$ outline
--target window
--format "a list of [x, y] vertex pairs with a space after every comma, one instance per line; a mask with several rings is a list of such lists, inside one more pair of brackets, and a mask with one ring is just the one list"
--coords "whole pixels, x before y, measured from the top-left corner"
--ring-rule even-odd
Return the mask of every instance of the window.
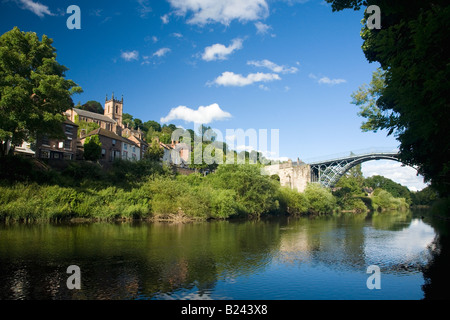
[[112, 145], [115, 146], [116, 144], [116, 140], [114, 139], [112, 139]]
[[66, 125], [65, 128], [65, 134], [72, 135], [73, 131], [73, 126], [69, 125]]
[[124, 149], [127, 150], [127, 144], [124, 143]]
[[41, 158], [50, 158], [50, 153], [47, 151], [41, 151]]
[[133, 147], [133, 152], [136, 152], [134, 145]]
[[126, 159], [128, 158], [128, 153], [129, 152], [125, 151], [123, 153], [123, 158]]
[[67, 160], [72, 160], [73, 156], [72, 154], [65, 153], [64, 155], [64, 159]]
[[50, 144], [49, 145], [49, 140], [47, 136], [43, 136], [42, 139], [42, 145], [44, 145], [49, 146]]
[[71, 149], [72, 141], [70, 140], [65, 140], [64, 143], [64, 148], [67, 149]]
[[118, 106], [116, 104], [116, 113], [120, 112], [118, 110]]
[[102, 149], [102, 153], [100, 154], [102, 154], [102, 158], [105, 158], [106, 154], [106, 149]]

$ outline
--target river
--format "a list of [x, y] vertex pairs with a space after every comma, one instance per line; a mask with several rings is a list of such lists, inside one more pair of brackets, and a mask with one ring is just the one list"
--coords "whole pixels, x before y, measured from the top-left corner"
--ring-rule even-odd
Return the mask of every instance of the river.
[[[404, 212], [370, 214], [348, 214], [307, 218], [280, 217], [253, 221], [219, 221], [179, 224], [139, 222], [93, 223], [68, 223], [0, 224], [0, 300], [136, 300], [140, 299], [159, 300], [203, 299], [224, 300], [316, 300], [407, 299], [442, 298], [439, 288], [447, 270], [437, 266], [443, 253], [440, 237], [446, 235], [445, 228], [420, 213]], [[81, 289], [69, 289], [66, 282], [73, 274], [66, 271], [69, 266], [78, 266]], [[370, 266], [376, 266], [380, 272], [370, 270]]]

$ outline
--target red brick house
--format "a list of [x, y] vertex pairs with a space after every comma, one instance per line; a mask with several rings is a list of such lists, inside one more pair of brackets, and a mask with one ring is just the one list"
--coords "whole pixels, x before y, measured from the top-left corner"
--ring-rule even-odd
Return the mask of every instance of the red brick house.
[[78, 126], [70, 120], [66, 119], [62, 124], [64, 133], [66, 135], [66, 139], [51, 139], [47, 136], [43, 135], [38, 138], [36, 142], [36, 158], [47, 159], [75, 160], [77, 151], [77, 134]]

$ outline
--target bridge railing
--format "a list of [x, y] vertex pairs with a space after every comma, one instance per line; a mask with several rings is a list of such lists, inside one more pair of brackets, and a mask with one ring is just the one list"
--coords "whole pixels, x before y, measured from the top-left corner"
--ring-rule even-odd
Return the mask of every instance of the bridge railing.
[[307, 159], [303, 159], [304, 162], [308, 164], [313, 164], [338, 160], [348, 158], [368, 155], [375, 154], [395, 154], [400, 151], [396, 148], [367, 148], [369, 149], [364, 149], [346, 152], [342, 152], [342, 153], [312, 158]]

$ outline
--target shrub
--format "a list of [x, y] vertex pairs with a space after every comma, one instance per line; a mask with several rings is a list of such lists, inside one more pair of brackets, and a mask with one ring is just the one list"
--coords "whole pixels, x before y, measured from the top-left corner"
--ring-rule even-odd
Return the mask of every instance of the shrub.
[[309, 202], [305, 194], [291, 189], [287, 187], [280, 187], [280, 194], [279, 198], [283, 210], [292, 215], [300, 215], [308, 213], [309, 206]]
[[275, 196], [278, 188], [277, 182], [271, 179], [267, 175], [262, 175], [259, 166], [255, 165], [243, 165], [231, 164], [229, 165], [220, 165], [215, 173], [208, 176], [208, 180], [213, 187], [221, 189], [232, 190], [236, 195], [236, 204], [240, 213], [250, 216], [258, 216], [272, 212], [278, 209], [279, 204]]
[[314, 183], [310, 183], [306, 188], [305, 195], [309, 203], [309, 212], [313, 214], [323, 214], [332, 213], [336, 205], [336, 201], [331, 192], [331, 191], [323, 187], [319, 184]]

